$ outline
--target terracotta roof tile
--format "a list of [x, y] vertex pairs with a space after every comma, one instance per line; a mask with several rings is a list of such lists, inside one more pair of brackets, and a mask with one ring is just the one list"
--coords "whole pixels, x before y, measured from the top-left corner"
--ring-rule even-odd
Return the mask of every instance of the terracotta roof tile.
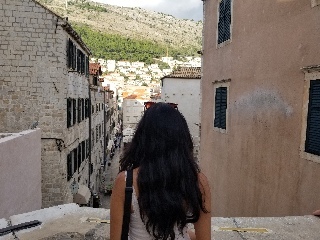
[[89, 63], [89, 71], [90, 75], [100, 75], [102, 74], [101, 69], [100, 63]]
[[170, 74], [161, 78], [161, 79], [168, 78], [185, 78], [196, 79], [200, 79], [201, 77], [201, 67], [179, 67]]

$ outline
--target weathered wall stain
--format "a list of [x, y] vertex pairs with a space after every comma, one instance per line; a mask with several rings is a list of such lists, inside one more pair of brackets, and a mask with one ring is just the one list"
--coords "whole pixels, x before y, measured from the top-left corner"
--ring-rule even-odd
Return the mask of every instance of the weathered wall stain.
[[252, 92], [244, 94], [237, 99], [231, 107], [232, 110], [240, 111], [246, 114], [250, 113], [253, 114], [258, 111], [273, 110], [282, 112], [286, 117], [292, 116], [293, 111], [293, 107], [288, 104], [276, 91], [267, 89], [263, 89], [259, 88]]

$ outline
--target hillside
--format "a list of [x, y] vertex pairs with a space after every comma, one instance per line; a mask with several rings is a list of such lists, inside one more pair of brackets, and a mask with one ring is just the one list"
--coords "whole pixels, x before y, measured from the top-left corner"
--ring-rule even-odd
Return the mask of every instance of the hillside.
[[192, 20], [182, 19], [178, 19], [170, 15], [147, 10], [140, 8], [132, 8], [122, 7], [82, 0], [68, 0], [68, 7], [66, 10], [65, 0], [37, 0], [58, 14], [63, 17], [68, 17], [69, 21], [78, 25], [84, 25], [89, 27], [93, 30], [108, 34], [117, 34], [129, 38], [139, 40], [149, 40], [155, 43], [167, 45], [173, 48], [185, 48], [192, 47], [196, 49], [201, 49], [202, 35], [202, 21], [196, 22]]

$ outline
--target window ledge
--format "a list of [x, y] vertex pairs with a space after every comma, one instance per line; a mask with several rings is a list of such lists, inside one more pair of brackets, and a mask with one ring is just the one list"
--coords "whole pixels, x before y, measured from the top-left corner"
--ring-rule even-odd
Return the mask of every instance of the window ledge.
[[227, 134], [227, 130], [225, 129], [220, 128], [216, 127], [213, 127], [213, 129], [215, 132], [224, 133], [222, 134]]
[[300, 150], [300, 157], [302, 158], [313, 162], [318, 163], [320, 164], [320, 156], [319, 156], [303, 151], [304, 150]]
[[[310, 65], [312, 66], [307, 66], [300, 69], [305, 73], [320, 72], [320, 65]], [[319, 0], [319, 4], [320, 4], [320, 0]]]
[[227, 40], [221, 43], [217, 44], [217, 49], [221, 48], [231, 43], [231, 39]]

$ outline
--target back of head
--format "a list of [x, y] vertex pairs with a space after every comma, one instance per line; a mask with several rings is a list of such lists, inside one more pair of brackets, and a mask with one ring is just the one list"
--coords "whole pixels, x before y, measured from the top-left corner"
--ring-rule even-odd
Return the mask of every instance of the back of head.
[[169, 236], [174, 239], [173, 227], [176, 223], [181, 231], [186, 224], [189, 217], [193, 222], [198, 219], [200, 211], [202, 207], [201, 194], [199, 189], [197, 176], [199, 171], [198, 167], [193, 158], [193, 145], [189, 130], [185, 119], [181, 113], [168, 104], [164, 103], [157, 103], [148, 108], [139, 123], [131, 143], [120, 162], [120, 169], [125, 170], [131, 167], [134, 168], [139, 167], [138, 177], [139, 197], [138, 201], [139, 203], [141, 218], [145, 221], [148, 231], [157, 239], [167, 239]]

